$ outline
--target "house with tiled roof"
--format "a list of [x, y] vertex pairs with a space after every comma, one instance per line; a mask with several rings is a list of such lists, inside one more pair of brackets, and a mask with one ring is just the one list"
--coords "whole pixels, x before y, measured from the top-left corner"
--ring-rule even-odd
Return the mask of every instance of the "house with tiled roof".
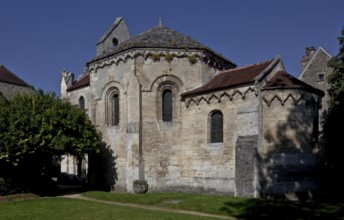
[[94, 183], [100, 180], [107, 189], [118, 192], [190, 192], [255, 197], [271, 195], [284, 196], [295, 196], [300, 193], [317, 191], [320, 183], [316, 180], [317, 140], [318, 111], [324, 92], [290, 75], [284, 67], [281, 57], [277, 56], [265, 61], [238, 68], [234, 62], [194, 39], [161, 24], [134, 37], [130, 35], [123, 18], [118, 18], [96, 44], [96, 57], [85, 64], [84, 72], [75, 80], [73, 73], [63, 70], [61, 81], [61, 96], [85, 109], [90, 118], [102, 134], [114, 161], [107, 166], [102, 165], [101, 174], [97, 174], [100, 160], [89, 158], [89, 183]]
[[322, 103], [322, 107], [319, 111], [319, 137], [321, 145], [323, 145], [323, 126], [327, 118], [330, 98], [328, 92], [330, 85], [327, 81], [328, 76], [333, 72], [332, 68], [328, 66], [328, 62], [332, 59], [332, 55], [327, 52], [324, 48], [320, 47], [317, 48], [313, 47], [306, 47], [305, 55], [301, 58], [301, 72], [298, 78], [299, 79], [312, 86], [321, 90], [325, 93]]
[[23, 93], [31, 92], [32, 88], [27, 83], [12, 72], [3, 65], [0, 64], [0, 93], [5, 96], [3, 97], [9, 98], [13, 98], [15, 95]]

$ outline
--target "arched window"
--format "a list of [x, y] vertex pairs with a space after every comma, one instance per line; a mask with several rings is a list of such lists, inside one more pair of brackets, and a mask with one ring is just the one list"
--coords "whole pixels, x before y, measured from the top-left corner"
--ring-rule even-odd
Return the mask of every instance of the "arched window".
[[210, 143], [222, 143], [223, 141], [223, 114], [220, 112], [222, 111], [215, 111], [211, 113], [210, 118]]
[[115, 126], [119, 124], [119, 96], [118, 94], [114, 94], [112, 97], [112, 125], [116, 125]]
[[106, 94], [106, 100], [105, 104], [106, 108], [106, 124], [109, 126], [115, 126], [119, 125], [120, 119], [120, 94], [118, 89], [114, 87], [113, 87], [109, 89]]
[[169, 89], [165, 89], [162, 94], [162, 120], [165, 122], [172, 122], [173, 116], [173, 99], [172, 101], [173, 96], [172, 95], [172, 91]]
[[82, 95], [79, 99], [79, 106], [81, 109], [85, 109], [85, 100], [83, 96]]

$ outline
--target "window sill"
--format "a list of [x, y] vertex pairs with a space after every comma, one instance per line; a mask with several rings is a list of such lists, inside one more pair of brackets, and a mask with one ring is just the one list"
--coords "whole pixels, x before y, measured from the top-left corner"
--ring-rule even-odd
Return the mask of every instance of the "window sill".
[[224, 145], [224, 143], [222, 142], [218, 143], [208, 143], [208, 147], [215, 148], [219, 147], [223, 147]]

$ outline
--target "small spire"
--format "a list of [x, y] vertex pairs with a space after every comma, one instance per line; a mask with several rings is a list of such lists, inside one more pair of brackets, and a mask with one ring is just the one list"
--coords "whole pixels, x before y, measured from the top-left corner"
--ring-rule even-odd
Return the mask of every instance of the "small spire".
[[158, 26], [161, 27], [163, 26], [162, 19], [163, 18], [159, 18], [159, 22]]

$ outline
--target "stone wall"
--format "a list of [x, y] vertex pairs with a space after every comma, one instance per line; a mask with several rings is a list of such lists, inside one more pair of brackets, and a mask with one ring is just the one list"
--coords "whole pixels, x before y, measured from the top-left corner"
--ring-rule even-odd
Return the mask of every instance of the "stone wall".
[[[244, 170], [245, 162], [237, 159], [244, 155], [247, 158], [254, 158], [253, 153], [258, 141], [242, 143], [238, 138], [241, 137], [250, 137], [258, 135], [258, 100], [253, 90], [244, 87], [244, 88], [229, 90], [211, 97], [204, 96], [187, 99], [186, 98], [185, 103], [191, 102], [188, 107], [183, 105], [183, 117], [182, 138], [183, 147], [180, 155], [183, 162], [181, 183], [193, 188], [194, 191], [201, 192], [242, 196], [254, 196], [255, 176], [254, 161], [250, 161], [249, 168], [246, 169], [246, 178], [240, 179], [245, 181], [250, 190], [245, 190], [237, 185], [240, 181], [236, 180], [237, 168]], [[224, 137], [223, 143], [210, 143], [209, 132], [209, 116], [213, 110], [221, 110], [224, 119], [223, 130]], [[245, 147], [240, 155], [236, 155], [238, 148]], [[196, 101], [189, 101], [191, 99]]]
[[329, 67], [328, 68], [328, 63], [331, 58], [331, 55], [330, 55], [321, 48], [319, 48], [315, 54], [311, 61], [306, 67], [306, 68], [302, 73], [299, 78], [301, 80], [312, 86], [321, 90], [325, 93], [325, 95], [322, 100], [322, 108], [320, 112], [320, 123], [322, 120], [322, 118], [326, 118], [327, 111], [328, 107], [329, 97], [327, 92], [330, 87], [330, 86], [327, 82], [327, 77], [332, 73], [333, 69]]
[[319, 183], [316, 179], [318, 152], [317, 144], [318, 124], [318, 113], [317, 108], [321, 99], [317, 96], [304, 91], [294, 90], [269, 90], [263, 92], [262, 114], [264, 118], [262, 128], [263, 134], [262, 147], [258, 153], [259, 171], [259, 190], [262, 195], [276, 195], [287, 196], [296, 195], [301, 192], [311, 192], [318, 189]]
[[32, 90], [30, 87], [21, 86], [7, 83], [1, 82], [0, 83], [0, 93], [2, 93], [5, 97], [10, 99], [19, 94], [29, 93], [33, 91]]
[[[116, 168], [118, 177], [115, 188], [116, 191], [132, 191], [132, 182], [136, 179], [147, 178], [151, 190], [162, 188], [166, 189], [169, 184], [175, 182], [176, 171], [171, 176], [165, 173], [166, 167], [163, 163], [167, 162], [166, 157], [173, 161], [179, 160], [173, 156], [183, 145], [177, 137], [181, 137], [182, 122], [180, 94], [188, 89], [201, 85], [204, 79], [204, 75], [214, 75], [216, 70], [203, 63], [200, 59], [192, 66], [186, 56], [175, 57], [171, 60], [164, 59], [167, 52], [153, 52], [160, 55], [159, 61], [155, 60], [150, 56], [136, 56], [132, 58], [128, 57], [124, 60], [97, 68], [91, 68], [91, 81], [90, 91], [93, 99], [89, 112], [92, 120], [103, 134], [104, 139], [116, 157]], [[173, 118], [173, 123], [162, 123], [159, 105], [161, 95], [158, 89], [165, 85], [175, 86]], [[118, 126], [109, 126], [106, 119], [107, 93], [112, 88], [118, 89], [120, 97], [120, 122]], [[188, 82], [185, 86], [182, 81]]]

